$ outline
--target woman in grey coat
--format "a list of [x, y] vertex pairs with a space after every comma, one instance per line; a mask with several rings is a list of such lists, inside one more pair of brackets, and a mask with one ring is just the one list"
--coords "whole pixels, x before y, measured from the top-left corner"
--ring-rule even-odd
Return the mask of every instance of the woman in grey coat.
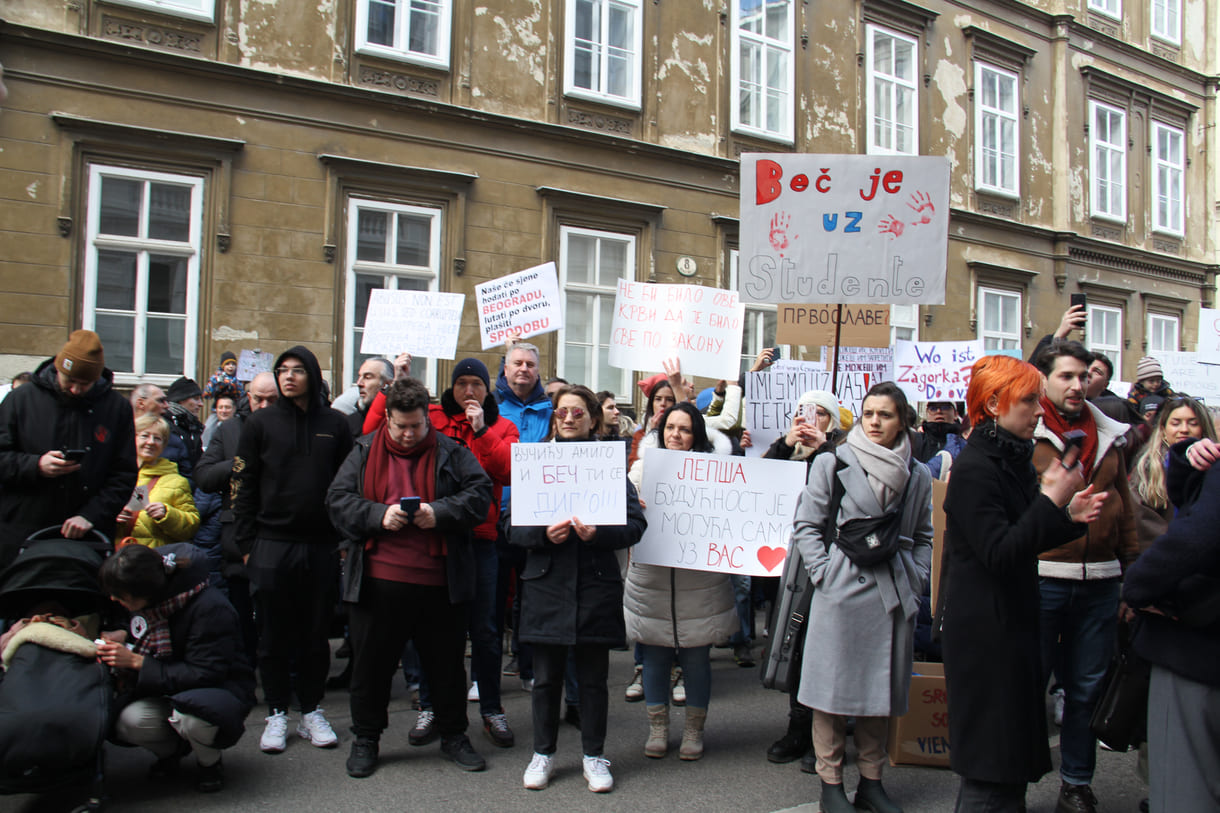
[[[863, 402], [861, 419], [834, 454], [815, 457], [796, 510], [793, 539], [807, 565], [815, 589], [810, 610], [798, 700], [814, 710], [813, 735], [817, 772], [822, 782], [821, 809], [827, 813], [848, 813], [853, 810], [843, 789], [842, 767], [847, 717], [856, 717], [855, 736], [861, 778], [855, 806], [881, 813], [901, 811], [886, 795], [880, 782], [890, 716], [906, 713], [913, 654], [913, 630], [920, 599], [929, 579], [932, 552], [931, 477], [926, 467], [911, 458], [906, 397], [895, 384], [887, 382], [872, 387]], [[849, 521], [899, 511], [900, 547], [891, 557], [874, 565], [857, 566], [838, 544], [828, 545], [824, 533], [836, 476], [844, 488], [835, 526], [840, 529]]]

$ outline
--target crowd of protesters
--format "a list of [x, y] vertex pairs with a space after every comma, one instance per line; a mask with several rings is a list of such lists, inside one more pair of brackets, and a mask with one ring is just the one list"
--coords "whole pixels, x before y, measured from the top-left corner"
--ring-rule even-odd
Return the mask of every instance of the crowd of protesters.
[[[286, 751], [292, 721], [298, 738], [323, 749], [340, 743], [323, 709], [338, 607], [342, 607], [353, 736], [345, 770], [356, 779], [377, 771], [392, 682], [401, 664], [419, 674], [419, 714], [408, 738], [414, 747], [433, 743], [462, 770], [486, 767], [468, 735], [467, 701], [477, 701], [485, 735], [496, 748], [517, 743], [501, 702], [501, 675], [517, 675], [531, 694], [532, 754], [523, 772], [523, 787], [540, 791], [553, 780], [561, 721], [579, 726], [584, 780], [595, 793], [615, 786], [605, 749], [610, 650], [634, 644], [636, 665], [625, 699], [644, 701], [639, 740], [647, 758], [666, 757], [673, 707], [684, 706], [679, 759], [702, 757], [712, 693], [711, 648], [731, 645], [736, 664], [754, 666], [755, 610], [785, 588], [776, 581], [639, 563], [629, 553], [646, 531], [648, 505], [638, 494], [652, 449], [733, 456], [750, 447], [740, 381], [696, 391], [675, 360], [639, 383], [645, 405], [638, 425], [618, 407], [624, 399], [556, 378], [543, 385], [540, 348], [511, 338], [497, 378], [475, 357], [455, 363], [448, 388], [435, 396], [410, 375], [411, 356], [363, 360], [354, 389], [332, 403], [314, 352], [295, 346], [247, 383], [237, 379], [237, 356], [227, 351], [204, 389], [188, 378], [119, 395], [96, 333], [82, 330], [0, 401], [0, 566], [13, 560], [34, 531], [51, 526], [68, 541], [98, 535], [116, 546], [98, 578], [115, 603], [94, 654], [114, 671], [118, 703], [112, 738], [153, 752], [153, 775], [170, 775], [193, 752], [200, 791], [223, 787], [222, 752], [240, 737], [259, 682], [267, 710], [258, 746], [269, 755]], [[1121, 632], [1153, 667], [1145, 754], [1152, 811], [1216, 809], [1220, 719], [1220, 612], [1215, 608], [1220, 448], [1208, 409], [1170, 387], [1156, 358], [1142, 357], [1127, 397], [1112, 394], [1113, 364], [1068, 337], [1084, 320], [1076, 306], [1027, 361], [990, 355], [975, 363], [965, 403], [927, 402], [922, 420], [899, 387], [886, 381], [870, 388], [855, 419], [830, 392], [808, 391], [797, 401], [789, 427], [762, 456], [803, 462], [806, 482], [793, 516], [792, 541], [814, 588], [784, 733], [766, 752], [772, 762], [796, 761], [820, 779], [822, 811], [901, 811], [881, 783], [891, 719], [906, 713], [913, 661], [944, 658], [953, 770], [961, 777], [957, 811], [1023, 811], [1026, 786], [1051, 771], [1047, 717], [1048, 685], [1062, 692], [1058, 813], [1093, 813], [1097, 742], [1088, 724]], [[511, 444], [593, 442], [622, 444], [626, 524], [592, 526], [576, 515], [547, 526], [512, 525]], [[933, 480], [948, 481], [939, 607], [931, 607]], [[855, 739], [860, 783], [849, 796], [842, 767], [847, 737]], [[764, 349], [751, 370], [765, 370], [775, 355]], [[504, 626], [514, 633], [505, 667]]]

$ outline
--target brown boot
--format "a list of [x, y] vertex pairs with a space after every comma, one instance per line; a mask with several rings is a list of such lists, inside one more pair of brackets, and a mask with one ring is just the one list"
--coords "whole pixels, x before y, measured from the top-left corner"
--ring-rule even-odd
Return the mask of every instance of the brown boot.
[[703, 754], [704, 747], [703, 742], [704, 727], [708, 709], [688, 706], [686, 708], [684, 731], [679, 753], [679, 758], [683, 760], [698, 760]]
[[669, 706], [664, 704], [646, 706], [649, 722], [649, 735], [644, 748], [645, 757], [660, 759], [666, 755], [668, 747], [669, 719]]

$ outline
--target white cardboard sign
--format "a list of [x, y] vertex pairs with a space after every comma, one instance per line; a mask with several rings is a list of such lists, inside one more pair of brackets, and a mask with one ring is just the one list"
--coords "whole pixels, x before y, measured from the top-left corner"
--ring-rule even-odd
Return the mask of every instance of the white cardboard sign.
[[917, 342], [897, 341], [894, 350], [894, 380], [912, 403], [919, 401], [964, 401], [974, 363], [985, 354], [982, 342], [975, 340], [960, 342]]
[[511, 492], [511, 521], [513, 526], [548, 526], [574, 517], [589, 525], [626, 525], [626, 447], [623, 443], [569, 442], [565, 443], [517, 443], [512, 445]]
[[1208, 405], [1220, 405], [1220, 365], [1200, 363], [1204, 353], [1159, 351], [1154, 355], [1162, 366], [1165, 379], [1176, 392], [1205, 400]]
[[269, 352], [262, 352], [258, 350], [241, 350], [239, 355], [237, 372], [236, 377], [238, 381], [249, 382], [260, 372], [271, 372], [275, 356]]
[[949, 214], [949, 160], [942, 156], [781, 154], [742, 154], [740, 188], [741, 241], [739, 287], [743, 302], [773, 303], [912, 304], [944, 304]]
[[620, 280], [617, 287], [608, 363], [615, 367], [649, 372], [662, 369], [664, 360], [675, 357], [680, 358], [683, 374], [733, 380], [738, 376], [744, 319], [744, 308], [735, 291], [692, 285], [646, 283]]
[[[799, 399], [806, 392], [812, 390], [832, 391], [832, 373], [819, 361], [779, 361], [764, 371], [746, 373], [745, 410], [744, 426], [750, 431], [752, 445], [745, 450], [749, 457], [761, 457], [776, 439], [788, 431]], [[868, 372], [841, 370], [838, 375], [836, 396], [842, 406], [847, 407], [858, 417], [860, 404], [871, 385], [878, 381]]]
[[1200, 308], [1199, 315], [1199, 337], [1197, 345], [1198, 361], [1203, 364], [1220, 365], [1220, 309], [1212, 309]]
[[632, 548], [632, 561], [679, 568], [758, 576], [780, 576], [788, 551], [796, 503], [805, 482], [805, 462], [709, 455], [656, 448], [649, 449], [644, 459], [642, 492], [649, 526], [640, 542]]
[[360, 350], [362, 354], [383, 355], [390, 358], [404, 352], [425, 358], [455, 359], [465, 294], [421, 291], [376, 289], [371, 292]]
[[519, 331], [522, 338], [559, 330], [564, 326], [556, 267], [552, 261], [547, 263], [477, 285], [475, 291], [483, 350], [503, 344], [510, 332]]

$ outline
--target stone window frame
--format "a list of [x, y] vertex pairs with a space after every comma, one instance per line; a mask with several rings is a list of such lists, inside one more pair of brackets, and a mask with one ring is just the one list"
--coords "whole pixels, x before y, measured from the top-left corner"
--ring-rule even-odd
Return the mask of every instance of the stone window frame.
[[1018, 328], [1015, 336], [1018, 342], [1017, 349], [1023, 348], [1023, 338], [1030, 338], [1032, 331], [1032, 322], [1029, 310], [1030, 304], [1030, 290], [1040, 273], [1035, 271], [977, 261], [966, 261], [969, 272], [971, 297], [970, 304], [970, 332], [980, 341], [984, 341], [981, 308], [982, 292], [987, 291], [1016, 296], [1018, 300]]
[[[928, 65], [928, 48], [934, 24], [939, 14], [907, 0], [861, 0], [859, 26], [863, 37], [857, 57], [864, 83], [861, 96], [866, 100], [862, 107], [866, 154], [921, 155], [922, 137], [920, 126], [924, 95], [920, 89], [920, 82], [925, 89], [930, 83], [931, 75]], [[914, 92], [913, 115], [913, 152], [901, 153], [889, 150], [876, 150], [874, 142], [874, 91], [872, 79], [873, 31], [879, 29], [888, 34], [912, 41], [914, 48], [912, 87]]]
[[[642, 0], [564, 0], [563, 62], [563, 84], [565, 96], [635, 111], [641, 110], [644, 60], [644, 8]], [[604, 7], [599, 19], [602, 24], [603, 38], [594, 44], [600, 52], [599, 69], [602, 79], [595, 88], [585, 88], [576, 84], [575, 72], [576, 64], [576, 41], [575, 28], [577, 16], [577, 3], [591, 1]], [[609, 92], [605, 87], [610, 73], [607, 68], [608, 36], [608, 15], [612, 7], [630, 9], [634, 23], [632, 40], [630, 90], [629, 95], [620, 95]]]
[[[762, 34], [742, 31], [741, 0], [730, 0], [730, 41], [729, 45], [730, 77], [730, 127], [732, 132], [788, 145], [795, 143], [796, 56], [795, 52], [796, 36], [796, 0], [787, 0], [787, 27], [789, 35], [787, 42]], [[785, 101], [782, 107], [783, 124], [779, 129], [773, 130], [743, 122], [741, 113], [742, 86], [743, 82], [741, 59], [742, 40], [756, 45], [761, 51], [764, 62], [769, 53], [786, 53], [786, 70], [783, 75], [786, 83]], [[760, 102], [768, 97], [768, 89], [763, 87], [759, 95]], [[767, 0], [760, 0], [759, 5], [765, 10]], [[761, 117], [766, 118], [765, 108]]]
[[[1128, 318], [1132, 311], [1130, 299], [1133, 293], [1131, 289], [1087, 279], [1081, 278], [1076, 280], [1076, 286], [1087, 296], [1087, 307], [1090, 313], [1095, 306], [1119, 312], [1119, 338], [1118, 355], [1109, 357], [1114, 366], [1114, 377], [1121, 380], [1122, 363], [1127, 350], [1130, 349], [1132, 332], [1128, 323]], [[1092, 322], [1091, 318], [1086, 322], [1085, 345], [1091, 348], [1091, 337], [1088, 331]]]
[[[1088, 103], [1089, 173], [1089, 211], [1092, 218], [1126, 226], [1128, 209], [1129, 183], [1129, 164], [1127, 152], [1129, 146], [1128, 125], [1129, 115], [1127, 110], [1095, 98], [1089, 98]], [[1117, 172], [1118, 178], [1106, 181], [1110, 186], [1121, 188], [1120, 202], [1121, 211], [1101, 207], [1098, 184], [1103, 182], [1099, 172], [1099, 163], [1104, 153], [1108, 156], [1120, 156], [1121, 165]], [[1104, 113], [1112, 119], [1117, 119], [1121, 130], [1116, 139], [1111, 135], [1109, 140], [1102, 140], [1096, 131], [1097, 116]], [[1107, 199], [1113, 204], [1113, 195], [1106, 195]]]
[[[1185, 236], [1186, 173], [1187, 164], [1186, 151], [1186, 132], [1180, 128], [1156, 119], [1149, 122], [1150, 131], [1148, 151], [1150, 164], [1151, 185], [1150, 198], [1150, 228], [1152, 232], [1171, 236], [1180, 239]], [[1169, 214], [1169, 223], [1160, 222], [1160, 199], [1164, 193], [1162, 177], [1162, 170], [1168, 173], [1177, 172], [1178, 176], [1179, 197], [1175, 205], [1170, 201], [1173, 210]], [[1158, 135], [1162, 132], [1177, 137], [1179, 160], [1175, 163], [1161, 156]], [[1176, 218], [1177, 226], [1173, 222]]]
[[[388, 6], [387, 0], [355, 0], [354, 44], [356, 53], [369, 56], [375, 56], [444, 71], [451, 69], [454, 5], [453, 0], [424, 0], [438, 7], [437, 53], [433, 54], [404, 47], [368, 42], [368, 21], [370, 4], [376, 2]], [[410, 33], [411, 8], [407, 8], [413, 0], [393, 0], [396, 12], [394, 40], [409, 38]]]
[[[974, 185], [976, 193], [1017, 201], [1021, 198], [1022, 161], [1026, 153], [1022, 141], [1028, 134], [1021, 122], [1028, 117], [1029, 111], [1023, 100], [1028, 67], [1037, 52], [1033, 49], [976, 26], [965, 26], [963, 32], [974, 68], [972, 75], [973, 82], [968, 94], [974, 104], [975, 112], [972, 118], [974, 129], [973, 139]], [[1015, 155], [1015, 176], [1013, 189], [983, 183], [981, 170], [983, 145], [981, 134], [982, 106], [980, 96], [980, 72], [985, 69], [1014, 78], [1014, 100], [1015, 108], [1012, 112], [1016, 131], [1014, 139]]]

